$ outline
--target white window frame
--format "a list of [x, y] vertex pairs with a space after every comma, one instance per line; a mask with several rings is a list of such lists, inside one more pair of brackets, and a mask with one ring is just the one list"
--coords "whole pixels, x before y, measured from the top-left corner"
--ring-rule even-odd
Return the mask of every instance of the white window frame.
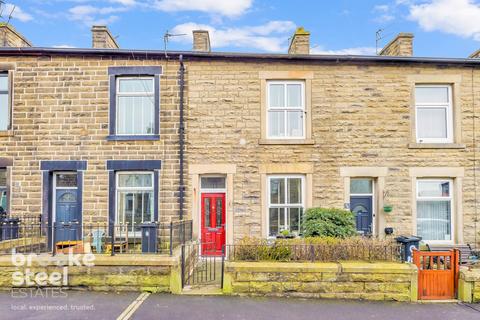
[[1, 71], [0, 74], [1, 77], [6, 77], [7, 79], [7, 90], [5, 91], [1, 91], [2, 94], [6, 94], [7, 96], [7, 110], [6, 114], [7, 126], [6, 128], [0, 128], [0, 131], [7, 131], [11, 129], [12, 106], [11, 101], [11, 90], [12, 88], [10, 82], [10, 72]]
[[[302, 215], [304, 218], [305, 212], [305, 202], [306, 196], [305, 192], [306, 190], [305, 179], [305, 175], [297, 174], [292, 174], [288, 175], [267, 175], [267, 209], [266, 213], [267, 229], [267, 238], [275, 238], [272, 236], [270, 236], [270, 208], [296, 208], [300, 206], [302, 207]], [[288, 196], [288, 185], [287, 180], [290, 178], [301, 178], [301, 186], [302, 198], [300, 204], [288, 204], [286, 200]], [[285, 179], [285, 204], [271, 204], [271, 179]], [[285, 219], [285, 224], [288, 228], [289, 231], [290, 229], [289, 221], [288, 217], [287, 210], [284, 211]], [[301, 225], [302, 221], [299, 221], [299, 228], [301, 231]], [[280, 224], [279, 226], [279, 233], [280, 231]]]
[[[448, 88], [448, 103], [418, 103], [415, 97], [415, 123], [416, 139], [417, 143], [453, 143], [454, 136], [453, 127], [453, 94], [452, 85], [448, 84], [416, 84], [415, 88]], [[418, 109], [420, 108], [442, 108], [446, 109], [446, 126], [447, 138], [423, 138], [419, 137], [419, 132]]]
[[[155, 118], [155, 76], [143, 76], [139, 77], [131, 76], [120, 76], [116, 78], [116, 100], [115, 109], [116, 107], [115, 135], [120, 136], [144, 136], [155, 135], [155, 125], [156, 127]], [[154, 127], [153, 128], [152, 133], [119, 133], [120, 120], [119, 117], [119, 105], [120, 97], [150, 97], [154, 103], [153, 104], [153, 111], [152, 115], [153, 117], [152, 122]], [[120, 92], [120, 80], [152, 80], [153, 84], [152, 91], [150, 92]]]
[[[120, 216], [118, 203], [119, 197], [119, 192], [126, 192], [130, 191], [133, 193], [140, 191], [152, 191], [153, 201], [155, 201], [155, 191], [154, 172], [150, 171], [120, 171], [116, 172], [115, 183], [115, 223], [118, 224], [120, 223]], [[147, 174], [151, 175], [152, 187], [120, 187], [119, 184], [120, 179], [118, 178], [122, 175], [134, 175], [137, 174]], [[140, 236], [140, 232], [137, 232], [128, 230], [129, 235], [136, 236]], [[155, 216], [154, 208], [152, 206], [152, 220], [155, 219], [154, 214]], [[131, 228], [136, 228], [132, 224]], [[142, 224], [143, 222], [143, 213], [142, 216]]]
[[[267, 94], [266, 101], [267, 105], [266, 110], [267, 110], [266, 119], [267, 126], [266, 130], [266, 134], [268, 139], [279, 139], [300, 140], [305, 139], [306, 135], [306, 120], [305, 97], [305, 81], [297, 80], [269, 80], [266, 82], [267, 88]], [[270, 91], [271, 85], [284, 85], [284, 97], [285, 105], [287, 102], [287, 84], [292, 84], [301, 85], [301, 108], [286, 107], [286, 105], [283, 107], [270, 107]], [[285, 136], [270, 136], [269, 111], [283, 111], [284, 115], [284, 120]], [[287, 136], [287, 128], [288, 119], [287, 115], [288, 111], [298, 111], [302, 112], [302, 136]]]
[[[450, 240], [422, 240], [426, 243], [433, 244], [453, 244], [455, 240], [454, 229], [455, 231], [455, 224], [454, 200], [453, 193], [454, 193], [453, 186], [454, 188], [453, 180], [448, 178], [442, 179], [429, 179], [418, 178], [416, 181], [416, 200], [415, 205], [417, 208], [417, 213], [415, 225], [416, 225], [418, 231], [418, 222], [419, 218], [418, 207], [418, 201], [450, 201]], [[438, 197], [431, 196], [423, 197], [419, 196], [419, 182], [431, 182], [442, 183], [449, 182], [449, 196], [447, 197], [442, 196]]]
[[3, 196], [3, 192], [5, 192], [6, 205], [3, 209], [8, 213], [9, 201], [9, 197], [8, 199], [9, 194], [8, 189], [8, 177], [9, 171], [5, 168], [0, 168], [0, 171], [4, 171], [5, 173], [5, 185], [0, 185], [0, 205]]

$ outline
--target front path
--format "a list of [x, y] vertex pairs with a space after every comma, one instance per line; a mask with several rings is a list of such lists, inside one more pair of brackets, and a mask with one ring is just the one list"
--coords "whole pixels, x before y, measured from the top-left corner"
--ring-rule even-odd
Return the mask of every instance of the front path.
[[[223, 319], [270, 320], [321, 319], [364, 320], [370, 319], [407, 320], [439, 319], [460, 320], [480, 319], [480, 305], [446, 304], [422, 304], [371, 302], [328, 300], [314, 300], [271, 298], [251, 298], [216, 296], [211, 297], [167, 295], [151, 294], [140, 305], [136, 307], [131, 319], [161, 319], [174, 320], [207, 319], [218, 320]], [[38, 296], [34, 297], [12, 297], [10, 292], [0, 292], [0, 319], [4, 320], [35, 319], [60, 319], [64, 320], [75, 319], [117, 319], [139, 297], [139, 293], [103, 293], [75, 291], [67, 291], [67, 297]]]

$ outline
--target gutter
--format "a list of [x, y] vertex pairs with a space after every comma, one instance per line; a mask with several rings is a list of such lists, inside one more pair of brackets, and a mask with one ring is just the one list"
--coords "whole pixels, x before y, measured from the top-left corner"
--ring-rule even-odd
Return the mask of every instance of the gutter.
[[[183, 55], [180, 55], [179, 58], [180, 67], [179, 68], [179, 85], [180, 89], [179, 98], [179, 153], [179, 166], [180, 164], [179, 173], [179, 216], [180, 220], [183, 220], [184, 212], [184, 194], [185, 190], [184, 181], [184, 136], [185, 132], [184, 121], [184, 77], [185, 69], [183, 61]], [[185, 232], [182, 232], [183, 235], [182, 244], [184, 241]]]
[[[468, 58], [446, 58], [424, 57], [371, 56], [353, 55], [311, 55], [271, 54], [245, 53], [211, 52], [175, 51], [168, 51], [167, 54], [174, 58], [180, 58], [180, 56], [191, 59], [212, 60], [272, 60], [316, 62], [324, 62], [339, 63], [343, 62], [356, 63], [385, 63], [408, 64], [462, 65], [463, 66], [480, 67], [480, 59]], [[141, 50], [119, 49], [76, 48], [53, 48], [31, 47], [22, 47], [16, 48], [8, 47], [0, 48], [0, 56], [52, 56], [56, 55], [109, 56], [127, 56], [131, 58], [150, 58], [165, 59], [165, 51], [161, 50]]]

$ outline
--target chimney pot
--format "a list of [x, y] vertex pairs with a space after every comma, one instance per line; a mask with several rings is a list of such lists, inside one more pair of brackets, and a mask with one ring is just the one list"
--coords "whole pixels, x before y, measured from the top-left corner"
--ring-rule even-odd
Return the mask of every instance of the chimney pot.
[[379, 55], [388, 56], [413, 56], [413, 41], [414, 35], [411, 33], [400, 33], [391, 41], [380, 51]]
[[93, 48], [104, 49], [117, 49], [120, 47], [119, 46], [115, 39], [110, 32], [106, 26], [102, 25], [94, 25], [91, 30], [92, 34], [92, 46]]
[[211, 52], [211, 47], [210, 43], [209, 32], [206, 30], [193, 30], [193, 51], [200, 52]]
[[303, 54], [308, 55], [310, 52], [310, 32], [306, 31], [303, 27], [298, 27], [300, 28], [297, 28], [291, 40], [288, 51], [288, 54]]

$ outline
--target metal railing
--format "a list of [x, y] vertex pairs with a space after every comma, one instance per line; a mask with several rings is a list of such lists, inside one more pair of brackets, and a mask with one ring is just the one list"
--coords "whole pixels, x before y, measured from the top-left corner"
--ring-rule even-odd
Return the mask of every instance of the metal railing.
[[225, 259], [232, 261], [287, 261], [310, 262], [332, 262], [346, 260], [375, 261], [390, 261], [394, 262], [401, 261], [401, 246], [394, 243], [388, 245], [376, 244], [362, 244], [354, 245], [350, 244], [344, 245], [340, 242], [335, 244], [302, 244], [298, 245], [282, 244], [248, 245], [225, 245]]
[[77, 253], [130, 254], [173, 254], [173, 250], [184, 242], [192, 240], [192, 220], [153, 223], [145, 226], [124, 224], [92, 223], [85, 223], [81, 224], [77, 222], [46, 224], [38, 222], [32, 223], [19, 220], [0, 223], [0, 254], [8, 254], [12, 252], [33, 253], [44, 253], [48, 252], [53, 254], [70, 252]]

